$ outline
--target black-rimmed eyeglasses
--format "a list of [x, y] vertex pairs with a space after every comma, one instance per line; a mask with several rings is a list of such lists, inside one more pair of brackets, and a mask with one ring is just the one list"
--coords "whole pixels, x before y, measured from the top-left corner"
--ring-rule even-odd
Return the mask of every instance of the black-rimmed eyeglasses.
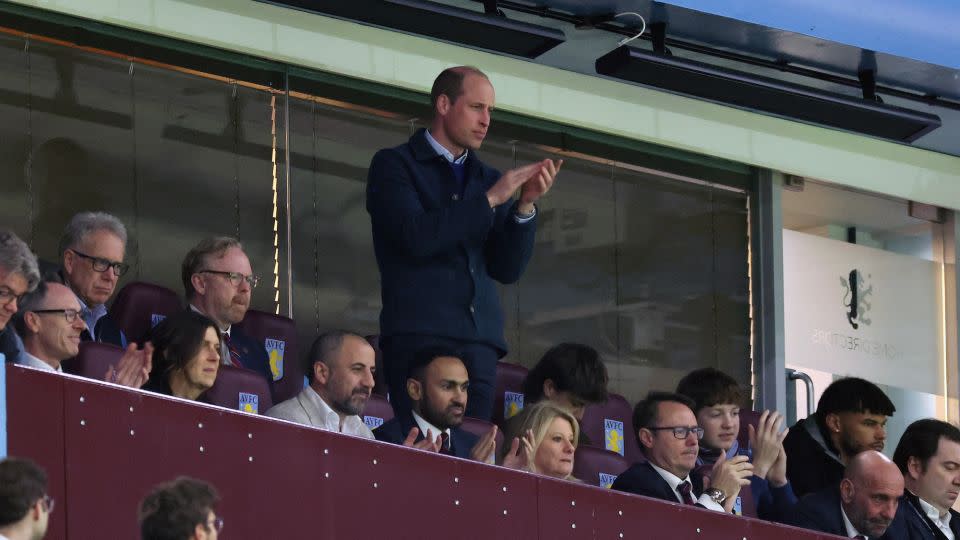
[[216, 517], [207, 523], [208, 528], [215, 528], [218, 534], [223, 531], [224, 523], [224, 519], [221, 517]]
[[260, 277], [256, 275], [247, 275], [237, 272], [229, 272], [204, 269], [197, 272], [198, 273], [205, 273], [224, 276], [228, 279], [233, 286], [238, 287], [245, 280], [251, 288], [256, 288], [260, 281]]
[[47, 513], [51, 513], [55, 506], [55, 500], [49, 495], [45, 494], [42, 498], [43, 505]]
[[81, 312], [75, 309], [44, 309], [42, 310], [31, 310], [32, 313], [44, 314], [59, 313], [63, 315], [67, 323], [72, 323], [76, 321]]
[[114, 262], [103, 258], [95, 257], [85, 254], [71, 248], [70, 251], [82, 258], [90, 260], [94, 271], [99, 272], [104, 272], [111, 268], [115, 276], [119, 277], [126, 273], [129, 268], [128, 264], [121, 262]]
[[684, 440], [688, 437], [690, 433], [694, 434], [699, 441], [704, 435], [704, 428], [696, 426], [692, 427], [684, 426], [664, 426], [662, 427], [653, 427], [645, 428], [651, 431], [671, 431], [676, 439]]
[[11, 301], [15, 300], [18, 306], [21, 304], [23, 299], [26, 295], [26, 293], [18, 295], [14, 293], [14, 291], [8, 288], [4, 287], [0, 289], [0, 306], [5, 306]]

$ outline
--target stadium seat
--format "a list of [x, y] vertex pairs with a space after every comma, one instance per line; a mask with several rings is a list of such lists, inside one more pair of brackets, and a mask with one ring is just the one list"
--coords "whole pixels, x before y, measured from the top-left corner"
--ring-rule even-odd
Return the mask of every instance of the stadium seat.
[[589, 485], [610, 488], [615, 478], [627, 469], [631, 464], [626, 458], [615, 452], [590, 446], [579, 446], [575, 454], [573, 476]]
[[603, 448], [617, 453], [625, 457], [631, 463], [637, 461], [641, 458], [638, 444], [632, 423], [632, 408], [627, 400], [621, 395], [610, 393], [608, 401], [604, 404], [594, 404], [586, 406], [581, 424], [581, 429], [592, 446]]
[[374, 377], [375, 385], [372, 393], [388, 398], [388, 386], [386, 382], [386, 373], [383, 364], [383, 354], [379, 346], [379, 335], [367, 335], [366, 338], [375, 351], [375, 370]]
[[[494, 425], [493, 423], [480, 419], [468, 417], [464, 417], [461, 427], [462, 429], [479, 437], [481, 437], [487, 433]], [[495, 455], [498, 455], [503, 444], [504, 440], [502, 431], [498, 429], [495, 438]]]
[[102, 381], [110, 366], [117, 366], [124, 350], [116, 345], [94, 342], [81, 342], [79, 348], [79, 352], [77, 356], [62, 363], [63, 372]]
[[220, 365], [215, 384], [200, 397], [200, 401], [223, 407], [255, 414], [264, 414], [273, 404], [270, 389], [268, 384], [259, 373], [251, 370], [225, 365]]
[[750, 447], [749, 440], [749, 430], [748, 426], [753, 425], [756, 429], [761, 415], [761, 412], [745, 409], [741, 409], [740, 414], [740, 429], [738, 435], [738, 443], [741, 449], [747, 449]]
[[372, 394], [368, 399], [362, 414], [365, 424], [372, 430], [376, 429], [386, 422], [394, 418], [394, 412], [388, 400], [384, 397], [378, 394]]
[[523, 409], [524, 401], [522, 386], [528, 372], [527, 368], [520, 365], [501, 361], [497, 363], [496, 372], [493, 418], [493, 422], [503, 428], [504, 421]]
[[290, 318], [262, 311], [249, 309], [241, 322], [236, 325], [248, 336], [265, 346], [269, 359], [273, 379], [270, 383], [273, 402], [279, 403], [295, 396], [303, 389], [304, 368], [297, 346], [297, 335], [294, 321]]
[[129, 341], [141, 343], [152, 327], [168, 316], [185, 308], [179, 296], [173, 291], [165, 287], [143, 282], [131, 282], [122, 288], [119, 292], [109, 311], [111, 317], [117, 325], [125, 334]]

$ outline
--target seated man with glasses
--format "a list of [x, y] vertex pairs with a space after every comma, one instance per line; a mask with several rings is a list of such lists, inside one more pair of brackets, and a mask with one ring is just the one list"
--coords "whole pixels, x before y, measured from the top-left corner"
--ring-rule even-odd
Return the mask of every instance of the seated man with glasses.
[[189, 308], [208, 317], [216, 324], [221, 340], [221, 363], [259, 372], [268, 382], [274, 380], [264, 342], [255, 341], [233, 326], [242, 321], [250, 305], [252, 290], [259, 284], [259, 276], [253, 274], [250, 262], [239, 241], [230, 237], [212, 237], [199, 242], [186, 256], [182, 264], [181, 275]]
[[82, 341], [95, 341], [109, 343], [123, 347], [128, 345], [126, 336], [108, 315], [106, 304], [114, 294], [119, 279], [130, 267], [124, 262], [127, 233], [124, 224], [116, 217], [103, 212], [83, 212], [75, 215], [67, 225], [60, 240], [61, 274], [64, 283], [76, 294], [81, 306], [81, 316], [86, 324], [86, 329], [81, 336]]
[[642, 451], [647, 461], [635, 464], [619, 476], [612, 485], [613, 489], [684, 504], [700, 506], [711, 510], [730, 513], [742, 486], [749, 485], [752, 468], [745, 455], [728, 459], [722, 454], [709, 472], [709, 478], [691, 473], [696, 467], [699, 450], [699, 441], [705, 432], [697, 423], [692, 401], [684, 395], [662, 392], [652, 392], [634, 408], [633, 421]]
[[22, 343], [10, 324], [12, 318], [17, 312], [25, 294], [35, 289], [40, 280], [40, 275], [36, 258], [25, 243], [12, 232], [4, 229], [0, 229], [0, 351], [6, 362], [14, 362], [22, 352]]
[[[79, 300], [69, 288], [57, 282], [41, 282], [35, 290], [25, 296], [14, 324], [25, 345], [15, 363], [48, 371], [62, 372], [62, 362], [77, 356], [82, 333], [88, 329], [83, 318]], [[142, 351], [131, 346], [123, 355], [116, 366], [110, 366], [104, 377], [106, 381], [139, 389], [146, 381], [152, 365], [150, 358], [152, 347], [148, 344]]]
[[38, 540], [44, 537], [48, 528], [49, 518], [54, 508], [54, 500], [46, 494], [47, 484], [47, 474], [30, 460], [11, 457], [0, 461], [0, 538], [12, 540]]
[[217, 516], [214, 510], [220, 499], [216, 489], [205, 482], [187, 477], [180, 477], [173, 481], [158, 485], [141, 501], [138, 517], [142, 540], [216, 540], [224, 525], [223, 518]]

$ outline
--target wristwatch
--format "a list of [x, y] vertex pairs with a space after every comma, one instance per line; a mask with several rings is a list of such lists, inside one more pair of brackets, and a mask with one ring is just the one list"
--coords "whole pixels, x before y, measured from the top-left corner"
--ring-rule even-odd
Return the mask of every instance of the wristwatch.
[[711, 487], [705, 490], [704, 493], [712, 500], [719, 505], [723, 505], [727, 498], [726, 494], [720, 489]]

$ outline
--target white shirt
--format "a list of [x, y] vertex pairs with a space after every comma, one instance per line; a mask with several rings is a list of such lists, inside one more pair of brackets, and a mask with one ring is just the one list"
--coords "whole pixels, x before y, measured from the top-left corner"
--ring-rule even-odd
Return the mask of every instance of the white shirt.
[[[675, 475], [667, 471], [648, 461], [653, 468], [668, 484], [678, 502], [685, 503], [682, 499], [680, 494], [677, 489], [680, 484], [684, 482], [690, 482], [692, 488], [692, 482], [688, 474], [687, 478], [681, 479]], [[701, 494], [697, 499], [698, 503], [710, 510], [726, 513], [725, 509], [706, 494]], [[691, 491], [691, 495], [697, 495]]]
[[919, 497], [918, 498], [921, 507], [925, 513], [948, 539], [949, 540], [956, 540], [953, 532], [950, 527], [951, 515], [949, 511], [942, 515], [941, 515], [939, 510]]
[[430, 431], [434, 440], [443, 432], [447, 434], [448, 442], [451, 435], [449, 427], [447, 430], [441, 430], [424, 419], [414, 411], [411, 412], [423, 437], [426, 439], [428, 430]]
[[62, 373], [62, 366], [54, 368], [48, 363], [31, 354], [23, 349], [17, 362], [18, 364], [46, 371], [57, 372]]
[[317, 392], [309, 385], [301, 391], [297, 396], [276, 405], [266, 412], [266, 416], [277, 418], [315, 427], [325, 430], [371, 439], [375, 438], [372, 432], [359, 415], [352, 415], [343, 419], [342, 428], [339, 414], [327, 405]]
[[850, 521], [845, 512], [841, 503], [841, 512], [846, 531], [846, 536], [849, 538], [853, 538], [858, 536], [862, 536], [866, 538], [870, 538], [870, 536], [860, 532], [856, 529]]

